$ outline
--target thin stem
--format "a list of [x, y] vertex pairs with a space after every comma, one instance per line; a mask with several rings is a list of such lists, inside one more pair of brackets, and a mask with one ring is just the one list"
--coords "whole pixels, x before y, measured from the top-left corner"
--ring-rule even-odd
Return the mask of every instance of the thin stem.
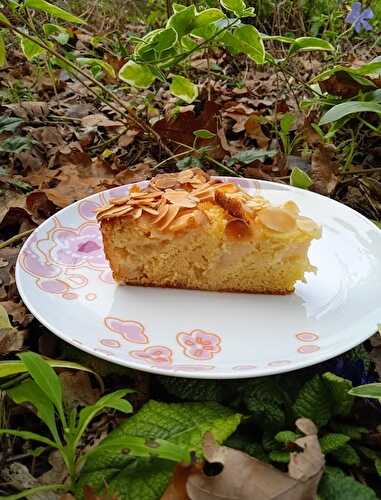
[[156, 170], [161, 166], [171, 160], [178, 157], [183, 156], [189, 153], [187, 152], [189, 151], [185, 151], [177, 154], [172, 155], [172, 156], [165, 159], [150, 169], [152, 170]]
[[[0, 19], [0, 23], [8, 28], [12, 31], [32, 41], [41, 47], [71, 68], [74, 71], [93, 83], [93, 84], [99, 88], [123, 109], [127, 119], [146, 132], [150, 135], [165, 149], [168, 154], [173, 154], [162, 142], [160, 135], [151, 127], [148, 124], [140, 122], [132, 110], [126, 106], [122, 99], [121, 99], [104, 85], [87, 72], [83, 70], [62, 55], [37, 37], [33, 37], [13, 26], [11, 24]], [[91, 91], [97, 98], [103, 100], [80, 79], [77, 78], [81, 84]], [[116, 112], [121, 113], [121, 110], [107, 102], [107, 104]]]
[[4, 248], [17, 241], [31, 234], [34, 230], [34, 228], [25, 231], [16, 235], [1, 243], [0, 244], [0, 249]]
[[21, 492], [16, 494], [3, 497], [4, 499], [9, 500], [18, 500], [24, 498], [28, 498], [33, 495], [40, 492], [44, 491], [55, 490], [65, 490], [68, 488], [63, 484], [50, 484], [48, 485], [40, 485]]
[[343, 172], [339, 175], [351, 175], [366, 174], [370, 173], [369, 174], [377, 172], [381, 172], [381, 167], [373, 167], [375, 168], [363, 169], [362, 169], [354, 171]]

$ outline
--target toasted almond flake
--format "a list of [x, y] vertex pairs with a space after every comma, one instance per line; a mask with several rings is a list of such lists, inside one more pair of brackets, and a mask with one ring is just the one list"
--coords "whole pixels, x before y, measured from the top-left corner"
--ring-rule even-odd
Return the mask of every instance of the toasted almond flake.
[[296, 224], [298, 228], [299, 229], [304, 232], [310, 234], [315, 234], [313, 233], [319, 234], [320, 230], [320, 226], [311, 219], [307, 217], [301, 216], [299, 216], [296, 220]]
[[197, 209], [193, 211], [193, 215], [196, 225], [201, 225], [205, 224], [209, 222], [209, 220], [207, 216], [203, 211]]
[[138, 219], [141, 217], [143, 211], [142, 208], [138, 208], [134, 209], [131, 215], [132, 215], [133, 219], [137, 220]]
[[228, 239], [232, 239], [243, 240], [247, 240], [251, 238], [252, 233], [250, 228], [246, 221], [239, 219], [233, 219], [228, 221], [225, 227], [225, 233]]
[[169, 226], [168, 229], [173, 232], [177, 232], [178, 231], [183, 230], [192, 225], [194, 225], [194, 218], [192, 213], [188, 213], [180, 216], [176, 218], [175, 219]]
[[169, 209], [169, 205], [167, 204], [160, 206], [158, 216], [151, 222], [154, 224], [156, 224], [160, 222], [166, 215]]
[[184, 208], [192, 208], [196, 207], [199, 200], [198, 198], [193, 196], [184, 190], [169, 190], [164, 193], [165, 199], [171, 203]]
[[128, 202], [130, 198], [130, 195], [119, 198], [114, 198], [110, 200], [110, 203], [113, 205], [118, 205], [116, 206], [122, 205]]
[[291, 215], [296, 216], [299, 214], [299, 209], [298, 205], [294, 202], [290, 200], [289, 200], [282, 205], [282, 208], [291, 214]]
[[295, 217], [288, 212], [280, 208], [274, 207], [269, 207], [263, 209], [258, 213], [257, 218], [265, 227], [274, 231], [283, 233], [292, 231], [296, 228], [296, 224]]
[[178, 206], [174, 205], [168, 205], [168, 210], [166, 214], [163, 218], [158, 226], [159, 229], [162, 230], [166, 229], [172, 222], [176, 217], [180, 209]]
[[144, 211], [152, 215], [158, 215], [159, 213], [159, 211], [150, 207], [143, 206], [142, 209]]

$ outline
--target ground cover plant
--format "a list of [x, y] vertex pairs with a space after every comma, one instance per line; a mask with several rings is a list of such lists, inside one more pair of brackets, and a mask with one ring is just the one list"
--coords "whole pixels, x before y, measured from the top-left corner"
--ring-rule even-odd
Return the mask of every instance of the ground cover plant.
[[288, 374], [255, 379], [226, 381], [180, 379], [138, 372], [96, 359], [61, 341], [41, 325], [23, 305], [15, 286], [14, 266], [23, 241], [41, 222], [71, 203], [98, 191], [149, 178], [160, 172], [175, 172], [196, 165], [215, 175], [228, 175], [269, 180], [315, 191], [350, 206], [381, 227], [381, 8], [378, 0], [354, 3], [336, 0], [264, 1], [137, 2], [69, 0], [50, 3], [44, 0], [0, 0], [0, 494], [3, 498], [194, 500], [221, 498], [319, 498], [323, 500], [376, 499], [381, 495], [381, 348], [380, 331], [360, 346], [332, 360]]

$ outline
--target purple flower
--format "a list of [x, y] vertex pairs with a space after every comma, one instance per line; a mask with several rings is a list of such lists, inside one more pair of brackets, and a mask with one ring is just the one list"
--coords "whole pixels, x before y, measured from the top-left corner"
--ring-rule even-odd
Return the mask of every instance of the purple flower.
[[371, 24], [367, 21], [373, 18], [374, 14], [371, 8], [367, 8], [361, 12], [362, 6], [360, 2], [356, 2], [352, 4], [351, 10], [344, 21], [352, 24], [356, 32], [359, 33], [363, 29], [367, 31], [371, 31], [373, 29]]

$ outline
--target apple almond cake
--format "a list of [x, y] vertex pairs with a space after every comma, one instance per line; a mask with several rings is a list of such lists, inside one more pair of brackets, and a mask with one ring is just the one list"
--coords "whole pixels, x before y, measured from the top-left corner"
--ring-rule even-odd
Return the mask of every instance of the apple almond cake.
[[177, 173], [156, 175], [143, 190], [134, 185], [127, 196], [111, 200], [110, 204], [98, 210], [97, 218], [100, 223], [106, 257], [109, 261], [116, 281], [123, 284], [208, 290], [276, 294], [287, 294], [293, 292], [296, 281], [303, 280], [306, 272], [316, 270], [310, 263], [307, 255], [311, 241], [320, 237], [322, 228], [309, 218], [300, 215], [298, 207], [292, 200], [276, 207], [260, 195], [252, 196], [232, 182], [226, 182], [210, 177], [200, 169], [194, 168]]

